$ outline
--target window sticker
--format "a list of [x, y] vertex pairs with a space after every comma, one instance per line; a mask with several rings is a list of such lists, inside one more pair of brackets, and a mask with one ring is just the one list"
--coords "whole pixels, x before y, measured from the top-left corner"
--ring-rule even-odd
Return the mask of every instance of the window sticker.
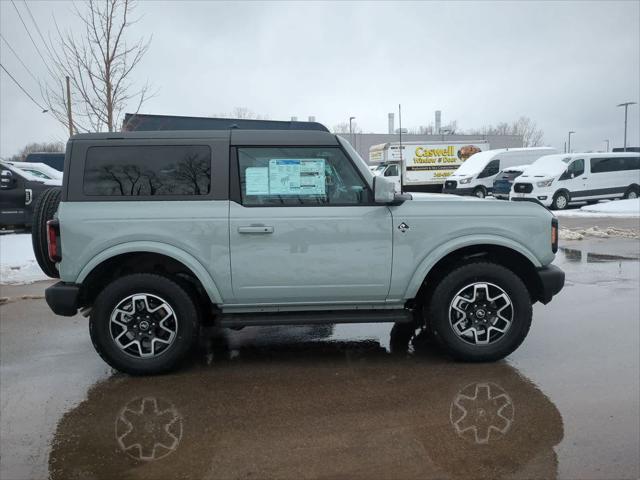
[[326, 195], [325, 174], [325, 159], [271, 159], [269, 162], [269, 193], [273, 195]]
[[246, 191], [246, 195], [269, 195], [269, 168], [265, 167], [248, 167], [245, 171]]

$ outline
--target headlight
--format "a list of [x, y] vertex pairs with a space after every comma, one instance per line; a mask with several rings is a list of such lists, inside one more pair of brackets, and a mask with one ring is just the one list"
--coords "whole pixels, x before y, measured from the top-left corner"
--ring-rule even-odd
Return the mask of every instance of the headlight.
[[464, 177], [466, 178], [461, 178], [459, 181], [460, 184], [469, 184], [472, 179], [472, 177]]
[[549, 180], [544, 180], [536, 183], [537, 187], [541, 187], [540, 188], [549, 186], [553, 183], [553, 179], [547, 179]]

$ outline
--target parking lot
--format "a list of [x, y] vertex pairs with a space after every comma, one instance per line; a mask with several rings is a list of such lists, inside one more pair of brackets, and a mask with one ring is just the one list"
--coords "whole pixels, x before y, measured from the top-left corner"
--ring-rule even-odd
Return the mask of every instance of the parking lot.
[[[387, 324], [246, 328], [240, 331], [207, 331], [200, 348], [177, 373], [158, 377], [136, 378], [112, 372], [93, 351], [84, 317], [54, 317], [41, 297], [47, 282], [2, 287], [0, 346], [2, 460], [0, 475], [3, 479], [228, 478], [338, 478], [637, 478], [639, 474], [639, 324], [640, 246], [636, 238], [589, 238], [562, 242], [556, 263], [568, 273], [566, 289], [550, 305], [535, 305], [533, 327], [525, 343], [505, 361], [489, 364], [466, 364], [450, 361], [424, 337]], [[611, 226], [637, 231], [638, 219], [615, 219]], [[566, 219], [570, 228], [586, 227], [603, 221]]]

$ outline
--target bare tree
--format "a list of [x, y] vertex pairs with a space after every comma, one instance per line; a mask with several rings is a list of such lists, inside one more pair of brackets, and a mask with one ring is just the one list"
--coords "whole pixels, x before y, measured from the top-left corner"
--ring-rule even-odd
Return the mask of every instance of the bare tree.
[[8, 160], [13, 161], [23, 161], [29, 153], [35, 153], [46, 152], [57, 153], [64, 152], [64, 144], [61, 142], [34, 142], [28, 144], [24, 147], [16, 154], [15, 154]]
[[512, 123], [512, 133], [523, 136], [523, 147], [532, 147], [541, 146], [543, 143], [543, 139], [544, 133], [541, 129], [537, 127], [536, 123], [528, 117], [523, 116]]
[[490, 125], [486, 125], [478, 129], [470, 129], [465, 133], [479, 135], [521, 135], [523, 139], [523, 147], [534, 147], [543, 145], [544, 137], [544, 133], [533, 120], [525, 116], [523, 116], [516, 120], [510, 123], [504, 122], [500, 122], [494, 126]]
[[[70, 76], [72, 90], [71, 99], [75, 130], [113, 131], [119, 123], [124, 108], [133, 105], [136, 112], [150, 96], [148, 83], [136, 89], [130, 79], [131, 73], [140, 62], [149, 48], [151, 38], [128, 42], [126, 36], [128, 29], [138, 21], [131, 18], [134, 8], [134, 0], [87, 0], [82, 11], [74, 4], [75, 14], [80, 20], [82, 27], [79, 35], [70, 30], [62, 32], [56, 22], [57, 38], [56, 45], [51, 39], [48, 48], [53, 64], [48, 70], [54, 82], [42, 86], [43, 98], [49, 109], [61, 123], [68, 128], [65, 77]], [[88, 123], [89, 127], [81, 126]]]
[[[332, 126], [332, 130], [334, 134], [350, 134], [350, 127], [349, 122], [342, 122]], [[357, 122], [351, 121], [351, 132], [355, 134], [358, 133], [362, 133], [362, 129], [358, 126]]]
[[270, 116], [262, 114], [257, 114], [249, 108], [245, 107], [234, 107], [232, 111], [228, 113], [219, 113], [212, 115], [215, 117], [226, 118], [243, 119], [247, 119], [268, 120]]

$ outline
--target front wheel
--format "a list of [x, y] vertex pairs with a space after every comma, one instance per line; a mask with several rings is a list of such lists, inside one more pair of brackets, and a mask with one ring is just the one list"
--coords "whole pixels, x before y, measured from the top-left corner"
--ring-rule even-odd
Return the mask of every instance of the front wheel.
[[568, 207], [569, 202], [569, 198], [566, 192], [557, 192], [554, 196], [552, 201], [551, 208], [555, 210], [563, 210]]
[[155, 374], [162, 373], [172, 369], [185, 357], [197, 339], [199, 320], [199, 313], [193, 299], [185, 289], [171, 279], [153, 274], [132, 274], [117, 279], [108, 285], [96, 298], [90, 316], [90, 334], [94, 347], [101, 357], [112, 367], [123, 372], [136, 375]]
[[479, 198], [485, 198], [487, 194], [487, 192], [485, 188], [481, 186], [477, 187], [473, 190], [473, 195]]
[[476, 262], [461, 266], [449, 273], [437, 286], [433, 294], [429, 314], [434, 335], [446, 350], [457, 359], [474, 362], [499, 360], [510, 354], [522, 343], [530, 328], [532, 316], [532, 306], [528, 290], [520, 278], [510, 270], [500, 265], [488, 262]]

